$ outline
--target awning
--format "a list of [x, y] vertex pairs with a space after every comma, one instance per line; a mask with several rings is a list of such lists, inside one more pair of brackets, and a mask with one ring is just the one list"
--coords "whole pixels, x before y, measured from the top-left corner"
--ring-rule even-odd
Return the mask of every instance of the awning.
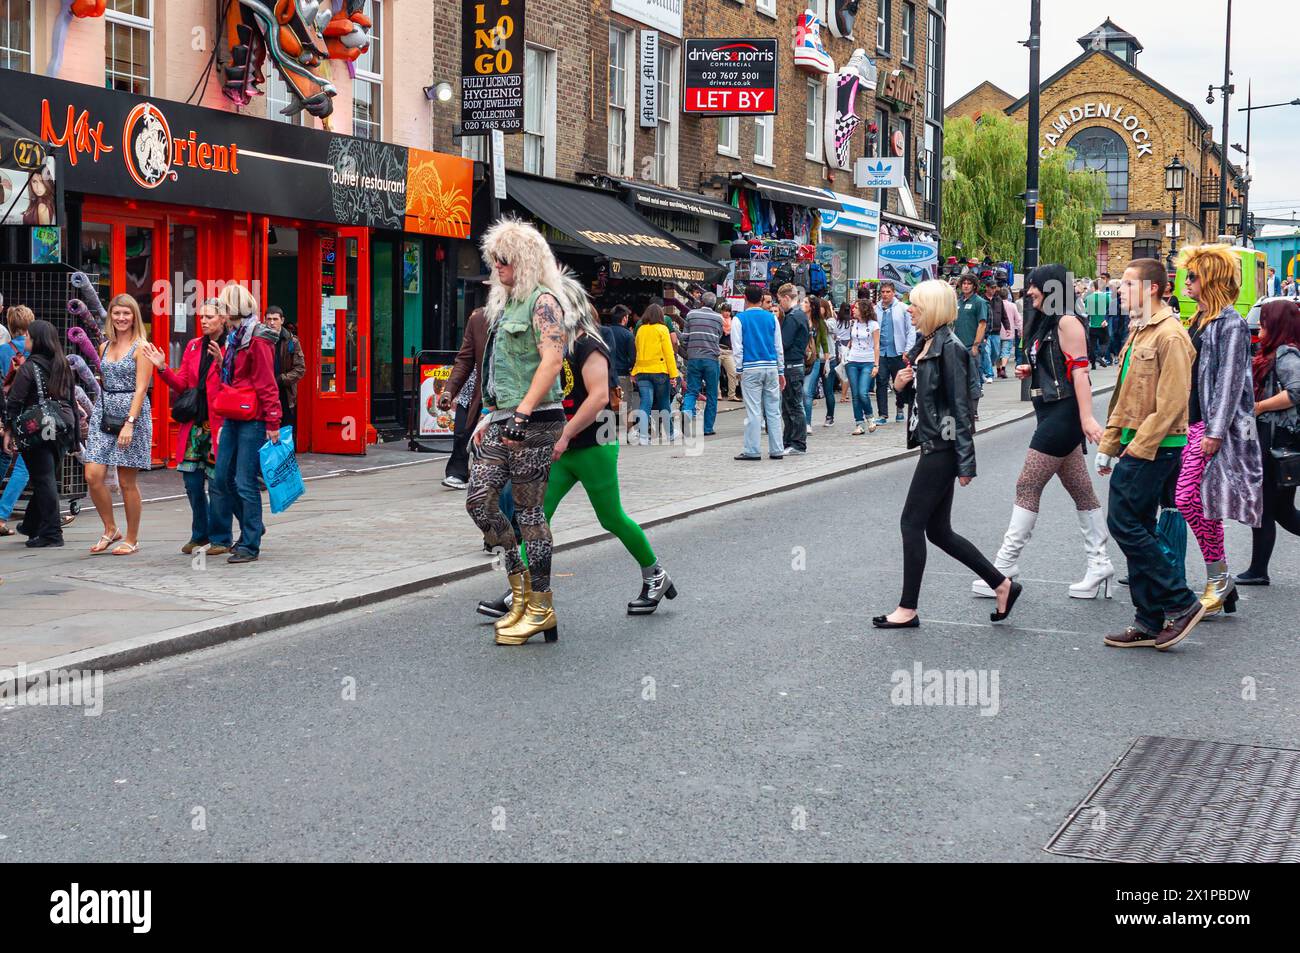
[[748, 174], [737, 173], [732, 176], [733, 182], [758, 191], [767, 198], [774, 201], [813, 208], [841, 210], [841, 204], [822, 190]]
[[609, 258], [611, 277], [704, 282], [723, 269], [684, 245], [672, 236], [640, 216], [615, 193], [604, 189], [571, 184], [521, 174], [507, 173], [507, 195], [538, 218], [597, 254]]
[[635, 203], [660, 211], [674, 212], [734, 225], [738, 225], [742, 219], [739, 209], [717, 200], [698, 194], [651, 187], [640, 183], [623, 181], [619, 183], [625, 189]]

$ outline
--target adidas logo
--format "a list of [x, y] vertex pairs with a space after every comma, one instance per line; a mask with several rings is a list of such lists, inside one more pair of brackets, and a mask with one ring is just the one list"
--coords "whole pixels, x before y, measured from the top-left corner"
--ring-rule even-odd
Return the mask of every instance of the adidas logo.
[[881, 161], [879, 161], [873, 165], [873, 164], [868, 163], [867, 168], [868, 173], [874, 175], [882, 175], [887, 174], [891, 168]]

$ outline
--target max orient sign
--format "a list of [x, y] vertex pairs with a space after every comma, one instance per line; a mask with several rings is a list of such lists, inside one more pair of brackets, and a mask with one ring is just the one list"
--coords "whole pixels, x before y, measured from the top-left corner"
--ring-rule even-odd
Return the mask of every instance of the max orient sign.
[[684, 113], [717, 116], [775, 114], [777, 110], [777, 39], [708, 38], [685, 40], [685, 73], [683, 107]]
[[[185, 104], [0, 69], [6, 113], [22, 127], [36, 132], [49, 156], [58, 161], [60, 187], [91, 195], [144, 200], [343, 224], [396, 229], [415, 224], [417, 230], [458, 237], [468, 232], [469, 196], [472, 189], [472, 163], [459, 157], [435, 156], [393, 144], [366, 140]], [[429, 171], [431, 159], [436, 159], [436, 176]]]

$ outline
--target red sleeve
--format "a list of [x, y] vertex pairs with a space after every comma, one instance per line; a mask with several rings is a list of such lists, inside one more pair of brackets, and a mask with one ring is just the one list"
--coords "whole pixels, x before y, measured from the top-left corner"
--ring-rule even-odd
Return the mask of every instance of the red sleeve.
[[193, 341], [187, 347], [183, 355], [181, 367], [176, 371], [164, 366], [156, 371], [170, 389], [179, 393], [197, 386], [197, 375], [198, 361], [191, 358], [196, 352]]
[[261, 410], [268, 429], [279, 428], [282, 416], [282, 412], [274, 370], [274, 357], [271, 347], [266, 341], [255, 337], [250, 343], [248, 356], [251, 363], [251, 383], [258, 397]]

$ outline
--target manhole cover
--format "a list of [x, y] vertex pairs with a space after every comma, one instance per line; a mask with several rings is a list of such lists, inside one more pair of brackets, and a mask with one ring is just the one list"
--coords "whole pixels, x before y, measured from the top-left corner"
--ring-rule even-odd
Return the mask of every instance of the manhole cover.
[[1300, 751], [1184, 739], [1140, 736], [1068, 818], [1043, 849], [1060, 855], [1119, 862], [1300, 862]]

